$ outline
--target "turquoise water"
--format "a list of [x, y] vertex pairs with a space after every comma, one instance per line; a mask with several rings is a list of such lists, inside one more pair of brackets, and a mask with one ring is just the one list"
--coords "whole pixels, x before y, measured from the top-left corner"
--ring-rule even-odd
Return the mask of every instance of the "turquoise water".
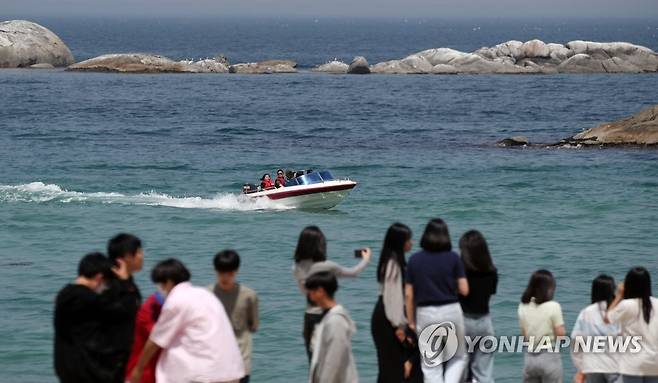
[[[599, 123], [628, 115], [658, 101], [658, 75], [520, 76], [332, 76], [303, 73], [277, 76], [165, 75], [130, 75], [4, 70], [0, 72], [0, 279], [0, 382], [54, 382], [51, 357], [53, 297], [61, 286], [73, 278], [79, 258], [86, 252], [104, 248], [108, 238], [119, 231], [130, 231], [144, 239], [146, 254], [145, 271], [136, 277], [144, 295], [154, 291], [147, 272], [158, 260], [177, 256], [191, 268], [194, 283], [205, 285], [213, 280], [211, 257], [221, 248], [234, 247], [244, 259], [239, 279], [260, 293], [262, 326], [255, 338], [254, 382], [303, 382], [307, 366], [301, 335], [304, 302], [291, 276], [292, 256], [298, 234], [305, 225], [318, 224], [329, 238], [329, 258], [349, 266], [355, 247], [371, 246], [377, 255], [387, 226], [397, 220], [413, 227], [416, 243], [428, 218], [441, 217], [448, 221], [455, 246], [460, 234], [473, 227], [485, 233], [502, 278], [491, 308], [498, 335], [517, 334], [516, 307], [530, 272], [544, 266], [555, 273], [558, 285], [556, 299], [563, 305], [568, 331], [589, 296], [589, 283], [600, 271], [622, 278], [629, 266], [644, 265], [657, 277], [658, 151], [637, 149], [501, 149], [491, 144], [500, 138], [523, 133], [536, 142], [550, 142]], [[234, 196], [243, 183], [279, 167], [327, 169], [361, 183], [341, 206], [323, 213], [281, 209], [275, 204], [254, 204]], [[369, 324], [377, 293], [373, 264], [357, 279], [341, 281], [338, 299], [349, 309], [359, 329], [352, 343], [363, 382], [375, 381], [376, 362]], [[509, 354], [496, 357], [496, 376], [499, 381], [519, 381], [523, 355]], [[566, 379], [574, 372], [565, 354]]]

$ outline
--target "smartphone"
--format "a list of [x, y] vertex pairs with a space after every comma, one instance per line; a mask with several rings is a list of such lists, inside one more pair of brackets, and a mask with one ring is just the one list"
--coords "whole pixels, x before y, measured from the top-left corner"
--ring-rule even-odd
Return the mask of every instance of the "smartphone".
[[355, 259], [356, 258], [362, 258], [363, 256], [363, 250], [365, 249], [356, 249], [354, 252]]

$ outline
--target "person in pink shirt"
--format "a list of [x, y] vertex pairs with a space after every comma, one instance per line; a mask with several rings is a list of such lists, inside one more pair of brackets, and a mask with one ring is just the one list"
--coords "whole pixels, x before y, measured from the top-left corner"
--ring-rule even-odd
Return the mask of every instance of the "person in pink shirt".
[[154, 355], [161, 350], [156, 369], [156, 382], [161, 383], [221, 383], [238, 382], [245, 374], [243, 360], [229, 319], [220, 301], [207, 289], [193, 286], [190, 282], [190, 273], [182, 263], [174, 258], [159, 262], [152, 271], [151, 278], [165, 298], [160, 316], [152, 331], [134, 370], [130, 374], [130, 383], [139, 383], [145, 367]]

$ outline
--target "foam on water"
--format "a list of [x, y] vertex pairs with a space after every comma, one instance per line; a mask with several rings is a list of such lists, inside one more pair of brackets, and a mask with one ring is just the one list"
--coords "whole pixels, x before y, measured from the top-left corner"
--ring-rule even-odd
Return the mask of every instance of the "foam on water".
[[0, 185], [0, 202], [19, 202], [36, 203], [57, 202], [61, 203], [90, 202], [115, 204], [161, 206], [190, 209], [227, 210], [242, 211], [267, 210], [283, 210], [291, 208], [267, 199], [254, 199], [231, 193], [220, 193], [210, 198], [206, 198], [198, 196], [191, 196], [179, 197], [153, 191], [132, 195], [128, 195], [115, 192], [87, 192], [69, 191], [56, 184], [46, 184], [42, 182], [32, 182], [27, 184], [13, 185]]

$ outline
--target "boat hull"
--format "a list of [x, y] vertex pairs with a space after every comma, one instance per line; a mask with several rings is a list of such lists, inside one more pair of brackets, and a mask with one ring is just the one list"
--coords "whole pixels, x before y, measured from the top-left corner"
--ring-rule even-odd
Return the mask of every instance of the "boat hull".
[[342, 202], [356, 185], [354, 181], [343, 180], [339, 181], [329, 181], [317, 184], [292, 186], [249, 194], [248, 196], [252, 198], [267, 198], [274, 201], [284, 206], [302, 209], [329, 209], [334, 207]]

